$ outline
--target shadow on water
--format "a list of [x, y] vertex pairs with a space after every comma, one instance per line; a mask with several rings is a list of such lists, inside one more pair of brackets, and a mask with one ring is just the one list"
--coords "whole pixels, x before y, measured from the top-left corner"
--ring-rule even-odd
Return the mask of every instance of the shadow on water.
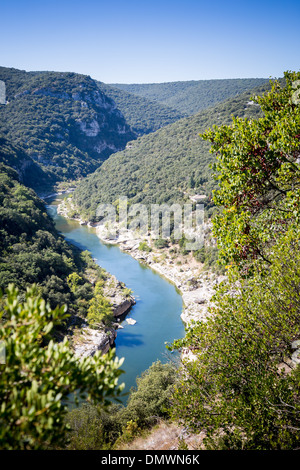
[[65, 236], [65, 239], [67, 242], [72, 244], [81, 250], [84, 251], [87, 249], [86, 246], [81, 243], [77, 242], [73, 240], [71, 239], [73, 238], [67, 238], [69, 237]]
[[118, 335], [117, 339], [117, 343], [119, 348], [125, 345], [129, 348], [134, 348], [138, 346], [140, 346], [144, 344], [143, 338], [142, 334], [138, 335], [128, 332], [124, 330], [122, 330], [122, 335]]

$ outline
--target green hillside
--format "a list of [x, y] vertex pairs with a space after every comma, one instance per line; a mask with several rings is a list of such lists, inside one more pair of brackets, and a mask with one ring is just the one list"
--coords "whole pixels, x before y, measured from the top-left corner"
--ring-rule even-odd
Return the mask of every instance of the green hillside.
[[[70, 324], [78, 324], [86, 317], [91, 300], [94, 295], [94, 288], [90, 279], [96, 280], [105, 279], [106, 274], [100, 267], [95, 264], [88, 252], [82, 252], [72, 245], [68, 244], [55, 228], [53, 221], [47, 213], [44, 202], [36, 195], [34, 191], [20, 183], [17, 172], [8, 166], [0, 163], [0, 289], [3, 293], [10, 283], [14, 283], [19, 289], [22, 296], [25, 292], [27, 287], [36, 283], [39, 292], [50, 304], [52, 309], [59, 305], [67, 305], [70, 316]], [[71, 281], [75, 275], [77, 286], [75, 291]]]
[[21, 146], [29, 157], [49, 176], [52, 182], [78, 178], [84, 176], [93, 171], [113, 152], [123, 149], [128, 141], [134, 139], [135, 135], [127, 124], [124, 118], [112, 100], [99, 90], [97, 83], [88, 76], [71, 73], [43, 72], [37, 73], [29, 73], [19, 70], [0, 67], [0, 79], [6, 83], [6, 105], [0, 105], [0, 133], [16, 145]]
[[187, 115], [192, 115], [202, 110], [212, 106], [227, 99], [235, 96], [262, 84], [268, 81], [263, 78], [250, 78], [248, 79], [230, 79], [210, 80], [188, 81], [182, 81], [161, 83], [145, 84], [112, 84], [111, 86], [115, 87], [148, 99], [157, 101], [165, 105], [177, 110], [181, 113]]
[[[84, 217], [94, 219], [97, 204], [114, 202], [121, 196], [127, 196], [132, 203], [166, 203], [181, 202], [189, 199], [189, 195], [198, 194], [208, 195], [207, 202], [216, 184], [211, 175], [210, 165], [214, 158], [209, 152], [210, 145], [199, 137], [199, 133], [203, 132], [214, 124], [230, 124], [232, 115], [244, 117], [258, 117], [261, 109], [250, 101], [253, 92], [246, 92], [211, 109], [203, 111], [194, 116], [182, 119], [154, 133], [140, 137], [135, 141], [128, 144], [126, 149], [113, 155], [94, 173], [82, 181], [75, 192], [73, 198], [74, 203]], [[269, 87], [269, 83], [257, 89], [255, 93], [262, 92]]]
[[27, 186], [31, 186], [42, 189], [44, 185], [48, 186], [51, 182], [51, 178], [41, 169], [39, 165], [32, 160], [24, 151], [20, 146], [16, 145], [12, 145], [12, 143], [0, 135], [0, 162], [6, 165], [11, 167], [17, 171], [20, 182]]
[[99, 87], [106, 95], [114, 100], [118, 108], [122, 113], [133, 131], [140, 135], [148, 134], [157, 130], [184, 117], [184, 114], [161, 103], [142, 97], [118, 88], [115, 88], [106, 84], [99, 82]]

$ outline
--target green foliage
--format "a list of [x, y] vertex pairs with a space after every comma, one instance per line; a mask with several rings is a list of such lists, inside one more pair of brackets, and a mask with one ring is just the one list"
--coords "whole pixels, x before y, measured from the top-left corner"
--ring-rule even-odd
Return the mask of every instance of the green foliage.
[[129, 288], [125, 288], [123, 291], [123, 292], [126, 297], [130, 297], [133, 293], [133, 290]]
[[224, 267], [219, 264], [219, 252], [217, 248], [213, 246], [203, 246], [202, 248], [198, 250], [193, 253], [196, 260], [204, 264], [204, 269], [212, 271], [218, 274], [224, 274], [225, 270]]
[[214, 234], [217, 239], [221, 257], [225, 264], [234, 263], [245, 267], [252, 258], [258, 258], [267, 261], [269, 246], [284, 233], [291, 223], [299, 223], [300, 171], [299, 163], [300, 139], [300, 106], [292, 101], [295, 91], [294, 84], [300, 77], [300, 73], [285, 73], [285, 81], [282, 87], [279, 82], [275, 81], [270, 92], [261, 97], [254, 98], [261, 107], [263, 116], [257, 120], [234, 118], [231, 126], [214, 127], [202, 136], [213, 143], [211, 151], [217, 153], [217, 161], [214, 167], [219, 184], [219, 190], [214, 192], [214, 202], [225, 209], [214, 217]]
[[156, 422], [157, 417], [167, 417], [169, 404], [170, 395], [175, 379], [175, 367], [170, 363], [162, 364], [159, 360], [151, 365], [149, 369], [142, 373], [140, 377], [137, 377], [137, 388], [131, 390], [130, 395], [126, 409], [121, 414], [122, 420], [127, 422], [131, 420], [135, 421], [141, 427], [152, 425]]
[[0, 134], [4, 134], [7, 138], [23, 149], [27, 155], [27, 159], [33, 166], [37, 167], [42, 178], [31, 178], [28, 169], [22, 169], [27, 176], [30, 186], [43, 191], [58, 181], [72, 180], [85, 176], [96, 169], [114, 150], [122, 150], [128, 141], [137, 137], [130, 129], [120, 111], [116, 109], [114, 102], [98, 89], [97, 83], [88, 76], [72, 73], [43, 72], [39, 73], [31, 73], [9, 68], [0, 67], [0, 79], [6, 83], [8, 104], [0, 107]]
[[[247, 105], [251, 96], [250, 92], [188, 118], [182, 119], [161, 129], [154, 133], [140, 137], [135, 141], [131, 142], [124, 151], [114, 154], [94, 173], [82, 181], [73, 194], [72, 200], [78, 210], [85, 219], [95, 220], [96, 207], [101, 203], [113, 203], [121, 196], [127, 196], [130, 204], [141, 203], [149, 205], [153, 203], [164, 204], [190, 202], [189, 194], [204, 194], [208, 196], [204, 203], [207, 210], [211, 207], [211, 191], [217, 187], [217, 183], [213, 180], [210, 166], [214, 161], [214, 157], [209, 153], [210, 145], [204, 140], [199, 138], [199, 132], [203, 132], [209, 127], [216, 123], [230, 124], [232, 115], [255, 118], [259, 116], [260, 112], [259, 106]], [[190, 189], [190, 179], [193, 175], [194, 188]], [[261, 93], [265, 88], [256, 91]]]
[[273, 249], [270, 258], [272, 262], [266, 273], [262, 273], [257, 265], [250, 279], [240, 275], [237, 270], [231, 270], [229, 281], [223, 284], [213, 300], [212, 314], [205, 323], [196, 324], [188, 331], [185, 339], [176, 346], [189, 346], [197, 357], [195, 362], [186, 362], [181, 383], [177, 388], [172, 406], [172, 414], [197, 430], [207, 430], [211, 446], [221, 430], [223, 436], [222, 445], [231, 449], [291, 449], [299, 446], [300, 377], [299, 366], [291, 361], [293, 351], [292, 342], [300, 337], [300, 269], [300, 256], [299, 229], [292, 229]]
[[93, 406], [87, 403], [83, 403], [80, 408], [77, 408], [69, 412], [66, 416], [66, 422], [70, 430], [68, 437], [65, 442], [68, 450], [103, 450], [110, 448], [110, 442], [107, 443], [103, 424], [103, 419], [104, 411], [95, 406]]
[[156, 101], [187, 115], [192, 115], [202, 110], [215, 105], [218, 103], [265, 83], [267, 79], [221, 79], [217, 80], [183, 81], [152, 84], [112, 84], [113, 87], [139, 96], [151, 100]]
[[144, 242], [140, 242], [138, 249], [141, 251], [150, 252], [152, 251], [151, 247], [148, 245], [146, 241], [142, 241]]
[[128, 401], [127, 406], [119, 406], [113, 405], [108, 409], [104, 410], [94, 405], [85, 404], [78, 409], [71, 411], [67, 416], [67, 421], [70, 425], [71, 429], [69, 435], [68, 449], [107, 449], [112, 448], [121, 442], [126, 442], [135, 437], [136, 433], [155, 424], [159, 418], [167, 418], [170, 397], [173, 386], [176, 379], [176, 370], [172, 364], [163, 364], [159, 361], [157, 361], [137, 379], [137, 387], [131, 390]]
[[164, 239], [160, 238], [154, 241], [154, 245], [156, 248], [161, 249], [168, 247], [168, 241]]
[[56, 231], [52, 220], [48, 215], [43, 201], [38, 198], [32, 189], [27, 188], [18, 182], [18, 174], [11, 168], [0, 164], [0, 234], [0, 288], [4, 290], [13, 281], [23, 294], [29, 284], [37, 284], [40, 293], [50, 304], [53, 309], [58, 305], [67, 304], [70, 314], [86, 317], [90, 300], [93, 296], [93, 289], [92, 282], [99, 281], [105, 277], [101, 268], [97, 266], [88, 252], [81, 252], [76, 248], [68, 244]]
[[128, 92], [99, 82], [98, 85], [101, 91], [114, 100], [118, 108], [122, 113], [133, 131], [138, 135], [142, 135], [157, 131], [159, 129], [186, 116], [177, 110], [176, 110], [162, 104]]
[[110, 303], [104, 296], [101, 282], [97, 282], [95, 287], [93, 296], [91, 300], [90, 299], [90, 304], [88, 309], [87, 318], [91, 326], [99, 326], [100, 324], [109, 325], [114, 319], [112, 311], [112, 307]]
[[173, 396], [172, 415], [197, 430], [205, 430], [207, 434], [206, 445], [211, 448], [268, 450], [273, 449], [299, 449], [300, 383], [299, 350], [294, 348], [300, 337], [300, 287], [299, 160], [300, 113], [298, 104], [294, 99], [295, 85], [300, 77], [299, 73], [285, 73], [284, 87], [275, 81], [270, 92], [257, 100], [264, 114], [259, 120], [234, 119], [232, 126], [222, 126], [207, 132], [204, 137], [214, 143], [212, 149], [219, 154], [215, 168], [219, 173], [220, 188], [213, 197], [221, 209], [214, 219], [214, 231], [224, 262], [228, 262], [228, 278], [217, 290], [206, 322], [196, 323], [188, 329], [185, 339], [175, 343], [175, 347], [191, 349], [195, 357], [195, 361], [186, 361], [181, 380]]
[[8, 167], [0, 166], [0, 198], [1, 202], [0, 217], [1, 240], [0, 245], [0, 288], [4, 288], [12, 281], [24, 290], [28, 284], [35, 282], [42, 285], [53, 275], [62, 277], [74, 270], [74, 257], [71, 249], [56, 232], [53, 223], [46, 213], [44, 203], [37, 197], [33, 191], [20, 184], [17, 179], [17, 174]]
[[126, 426], [124, 426], [122, 430], [122, 434], [118, 440], [117, 440], [115, 445], [117, 446], [130, 442], [137, 436], [141, 433], [141, 430], [136, 422], [136, 421], [131, 420], [127, 422]]
[[36, 287], [27, 290], [23, 303], [17, 289], [11, 284], [7, 291], [7, 298], [2, 301], [1, 316], [3, 321], [0, 327], [0, 340], [4, 342], [6, 353], [6, 363], [1, 365], [0, 386], [0, 449], [41, 449], [64, 444], [66, 432], [65, 416], [72, 396], [91, 399], [106, 405], [121, 392], [122, 387], [118, 386], [118, 378], [122, 372], [119, 368], [122, 362], [114, 358], [112, 351], [105, 356], [98, 352], [92, 357], [79, 359], [75, 357], [66, 339], [59, 344], [48, 339], [54, 326], [66, 318], [66, 307], [58, 307], [54, 310], [38, 295]]
[[46, 173], [27, 155], [21, 147], [15, 144], [14, 145], [7, 139], [0, 135], [0, 162], [7, 166], [11, 167], [17, 170], [20, 182], [28, 186], [37, 187], [40, 185], [50, 185], [50, 180]]
[[82, 279], [76, 272], [72, 272], [67, 278], [67, 282], [70, 289], [73, 293], [75, 293], [77, 289], [78, 283], [83, 280]]

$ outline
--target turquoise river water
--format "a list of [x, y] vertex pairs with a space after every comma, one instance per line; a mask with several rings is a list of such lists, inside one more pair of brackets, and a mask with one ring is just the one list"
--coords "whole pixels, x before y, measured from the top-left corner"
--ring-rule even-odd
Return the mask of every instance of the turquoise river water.
[[183, 305], [181, 296], [174, 286], [165, 279], [155, 272], [119, 249], [119, 247], [102, 243], [97, 236], [95, 229], [80, 224], [76, 221], [63, 217], [57, 213], [57, 198], [47, 208], [55, 223], [57, 230], [71, 243], [84, 250], [88, 250], [99, 265], [115, 276], [120, 281], [125, 283], [128, 288], [132, 289], [136, 302], [130, 311], [127, 317], [131, 317], [136, 321], [136, 325], [129, 325], [126, 321], [122, 322], [123, 329], [118, 329], [116, 341], [116, 356], [126, 358], [121, 368], [126, 372], [120, 376], [120, 382], [125, 382], [125, 392], [129, 391], [131, 387], [136, 385], [136, 377], [148, 368], [155, 361], [167, 362], [172, 357], [164, 345], [184, 336], [184, 326], [180, 316]]

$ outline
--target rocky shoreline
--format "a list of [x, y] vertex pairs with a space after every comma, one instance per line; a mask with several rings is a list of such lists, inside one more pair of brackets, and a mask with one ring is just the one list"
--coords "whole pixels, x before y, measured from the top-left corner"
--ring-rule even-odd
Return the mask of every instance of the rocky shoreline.
[[[224, 279], [224, 276], [219, 276], [211, 272], [203, 271], [201, 264], [195, 260], [191, 254], [182, 257], [182, 261], [178, 261], [178, 256], [172, 258], [168, 249], [155, 249], [149, 236], [141, 238], [138, 234], [125, 230], [122, 231], [113, 239], [106, 236], [106, 228], [96, 223], [96, 232], [100, 240], [104, 243], [118, 245], [120, 249], [151, 268], [175, 285], [182, 297], [184, 306], [181, 316], [182, 321], [187, 325], [194, 321], [205, 321], [208, 314], [208, 308], [211, 302], [215, 287]], [[146, 246], [151, 247], [151, 251], [144, 251], [139, 247], [146, 242]]]
[[[115, 321], [110, 328], [92, 328], [86, 321], [79, 327], [74, 330], [70, 338], [75, 355], [80, 357], [93, 356], [99, 350], [106, 354], [110, 348], [114, 347], [118, 329], [122, 327], [121, 323], [129, 312], [131, 308], [136, 302], [134, 297], [126, 287], [124, 283], [120, 282], [115, 276], [106, 271], [107, 279], [103, 289], [103, 294], [110, 303]], [[67, 218], [76, 220], [82, 225], [87, 225], [87, 223], [78, 218], [73, 217], [69, 217], [68, 212], [69, 207], [66, 207], [64, 200], [58, 205], [57, 212]], [[51, 197], [66, 193], [64, 191], [48, 196]]]
[[82, 357], [93, 356], [97, 350], [101, 350], [103, 354], [107, 353], [110, 348], [114, 347], [116, 336], [117, 338], [117, 330], [122, 327], [121, 323], [129, 312], [131, 308], [136, 302], [134, 298], [124, 284], [118, 281], [115, 276], [106, 271], [107, 278], [103, 289], [103, 293], [106, 299], [110, 302], [115, 320], [110, 328], [97, 328], [91, 327], [86, 320], [80, 327], [78, 327], [74, 330], [71, 338], [71, 342], [75, 355]]
[[[86, 225], [96, 229], [96, 234], [103, 243], [117, 245], [122, 251], [126, 252], [139, 261], [143, 263], [164, 277], [178, 289], [183, 299], [183, 309], [181, 317], [186, 326], [195, 321], [205, 321], [208, 315], [208, 311], [215, 288], [225, 277], [218, 275], [209, 271], [204, 271], [201, 263], [197, 262], [191, 253], [184, 256], [172, 255], [168, 249], [156, 249], [150, 236], [145, 237], [141, 237], [138, 232], [133, 232], [129, 230], [124, 230], [117, 231], [117, 235], [113, 238], [109, 236], [106, 227], [100, 224], [93, 224], [82, 219], [78, 216], [74, 216], [70, 217], [70, 210], [75, 211], [71, 200], [61, 202], [58, 208], [58, 212], [64, 216], [76, 220], [82, 225]], [[113, 342], [116, 336], [111, 332], [104, 337], [93, 332], [91, 335], [91, 342], [96, 341], [102, 344], [105, 352]], [[141, 249], [141, 244], [148, 247], [145, 251]], [[78, 351], [82, 351], [79, 346]]]
[[117, 336], [117, 330], [122, 327], [121, 322], [129, 312], [132, 306], [136, 303], [134, 297], [129, 293], [124, 284], [118, 281], [114, 275], [107, 273], [107, 279], [103, 291], [105, 298], [110, 302], [115, 320], [115, 321], [110, 328], [91, 328], [86, 320], [81, 327], [77, 329], [75, 333], [72, 337], [72, 343], [75, 355], [82, 357], [90, 356], [94, 355], [96, 351], [100, 350], [104, 353], [107, 353], [110, 348], [114, 347], [115, 340]]

